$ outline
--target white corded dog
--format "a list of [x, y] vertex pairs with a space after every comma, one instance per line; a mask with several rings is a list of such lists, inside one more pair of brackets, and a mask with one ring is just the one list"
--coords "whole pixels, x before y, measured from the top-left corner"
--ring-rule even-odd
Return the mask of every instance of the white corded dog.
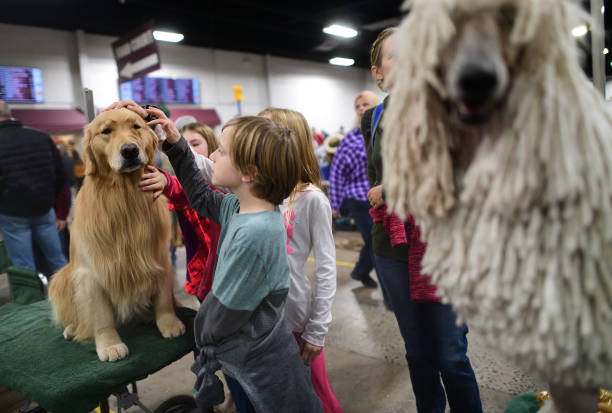
[[446, 302], [451, 302], [461, 318], [485, 335], [492, 344], [538, 372], [550, 383], [558, 412], [596, 412], [597, 389], [612, 385], [612, 116], [601, 97], [586, 78], [578, 62], [577, 49], [570, 31], [585, 17], [574, 0], [408, 0], [405, 6], [412, 10], [399, 29], [399, 56], [391, 81], [393, 92], [385, 121], [384, 152], [385, 160], [384, 183], [388, 201], [396, 211], [416, 216], [428, 245], [423, 264]]

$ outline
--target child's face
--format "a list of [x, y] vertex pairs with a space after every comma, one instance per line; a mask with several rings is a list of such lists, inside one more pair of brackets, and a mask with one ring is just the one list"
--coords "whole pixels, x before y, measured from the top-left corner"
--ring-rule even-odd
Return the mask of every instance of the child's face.
[[211, 154], [210, 158], [214, 163], [212, 170], [212, 178], [211, 183], [215, 186], [219, 186], [226, 187], [231, 189], [236, 188], [243, 183], [243, 175], [234, 165], [231, 159], [230, 154], [231, 142], [234, 130], [234, 127], [230, 127], [223, 129], [218, 149]]
[[203, 136], [199, 133], [191, 130], [185, 130], [183, 133], [183, 137], [187, 140], [188, 144], [195, 150], [195, 152], [206, 157], [210, 156], [209, 155], [208, 150], [208, 146], [207, 142]]

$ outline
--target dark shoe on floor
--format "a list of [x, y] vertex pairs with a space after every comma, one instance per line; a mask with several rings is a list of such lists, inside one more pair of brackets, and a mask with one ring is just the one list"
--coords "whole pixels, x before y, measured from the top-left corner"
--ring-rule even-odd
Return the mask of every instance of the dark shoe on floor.
[[352, 278], [358, 281], [362, 282], [363, 286], [367, 288], [377, 288], [378, 284], [375, 280], [371, 278], [369, 274], [364, 274], [366, 275], [360, 277], [353, 273], [351, 273], [351, 278]]
[[387, 310], [393, 312], [393, 309], [390, 302], [386, 300], [384, 300], [384, 305]]

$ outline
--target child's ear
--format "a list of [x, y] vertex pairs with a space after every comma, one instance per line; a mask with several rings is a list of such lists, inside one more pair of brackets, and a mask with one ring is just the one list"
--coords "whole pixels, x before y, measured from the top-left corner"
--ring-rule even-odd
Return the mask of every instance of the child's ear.
[[246, 183], [250, 183], [254, 181], [255, 178], [258, 174], [258, 170], [256, 166], [252, 165], [248, 167], [248, 173], [242, 175], [242, 182]]

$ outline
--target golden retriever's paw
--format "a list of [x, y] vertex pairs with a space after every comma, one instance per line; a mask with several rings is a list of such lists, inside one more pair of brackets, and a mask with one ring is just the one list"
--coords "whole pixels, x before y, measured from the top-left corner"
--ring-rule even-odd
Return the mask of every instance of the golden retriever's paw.
[[184, 325], [180, 319], [174, 314], [163, 314], [157, 318], [156, 322], [159, 330], [163, 337], [168, 338], [177, 337], [182, 335], [185, 333], [186, 329]]
[[100, 361], [108, 361], [113, 362], [125, 358], [129, 353], [127, 346], [122, 342], [118, 342], [120, 343], [101, 348], [96, 348], [97, 353]]
[[76, 329], [74, 325], [72, 324], [68, 324], [70, 325], [66, 326], [63, 332], [63, 335], [64, 339], [71, 341], [76, 335]]

